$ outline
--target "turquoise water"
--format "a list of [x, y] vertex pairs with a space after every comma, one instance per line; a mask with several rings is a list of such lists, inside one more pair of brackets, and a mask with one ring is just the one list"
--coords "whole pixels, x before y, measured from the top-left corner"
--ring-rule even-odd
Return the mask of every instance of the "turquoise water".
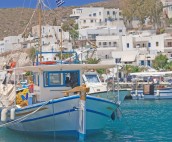
[[[125, 100], [122, 105], [121, 109], [123, 116], [120, 120], [115, 120], [113, 123], [110, 119], [107, 123], [107, 126], [100, 132], [96, 134], [88, 136], [86, 140], [86, 142], [106, 142], [104, 141], [113, 142], [167, 142], [171, 142], [172, 140], [172, 100], [157, 100], [153, 101], [135, 100]], [[48, 137], [36, 136], [18, 133], [8, 129], [4, 128], [0, 128], [0, 142], [56, 142], [77, 142], [79, 141], [74, 138], [67, 137], [60, 137], [56, 138], [52, 137]]]

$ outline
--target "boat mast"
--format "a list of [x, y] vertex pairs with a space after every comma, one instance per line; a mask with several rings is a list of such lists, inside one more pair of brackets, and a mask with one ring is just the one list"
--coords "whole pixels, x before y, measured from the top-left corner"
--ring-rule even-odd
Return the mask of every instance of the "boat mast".
[[42, 0], [38, 0], [38, 11], [39, 15], [38, 13], [39, 19], [38, 18], [39, 22], [38, 20], [39, 24], [39, 48], [40, 56], [39, 59], [40, 57], [40, 62], [42, 62], [42, 26], [41, 28], [42, 22], [42, 18], [41, 20], [42, 12], [42, 3], [41, 5]]
[[61, 29], [60, 32], [61, 30], [60, 37], [60, 47], [61, 55], [60, 53], [61, 62], [62, 64], [62, 49], [63, 51], [62, 46], [62, 23], [61, 25]]

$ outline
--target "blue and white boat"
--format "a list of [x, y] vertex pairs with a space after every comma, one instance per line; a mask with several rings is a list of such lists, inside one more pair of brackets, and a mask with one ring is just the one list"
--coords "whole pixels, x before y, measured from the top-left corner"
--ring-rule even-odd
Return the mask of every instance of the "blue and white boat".
[[[14, 73], [21, 70], [33, 72], [34, 78], [34, 88], [32, 93], [26, 93], [26, 95], [21, 94], [16, 94], [16, 102], [14, 99], [14, 105], [3, 108], [1, 112], [1, 121], [3, 125], [11, 129], [23, 132], [37, 134], [41, 134], [54, 135], [62, 134], [78, 136], [81, 139], [85, 138], [86, 134], [96, 132], [104, 128], [108, 120], [114, 120], [115, 112], [124, 98], [112, 100], [95, 96], [85, 95], [89, 91], [87, 87], [83, 86], [82, 78], [82, 74], [85, 69], [112, 68], [116, 65], [109, 65], [87, 64], [58, 64], [54, 65], [49, 65], [31, 66], [16, 68], [14, 69]], [[126, 90], [125, 94], [127, 95], [129, 91]], [[21, 97], [22, 101], [17, 100]]]
[[171, 75], [172, 73], [171, 71], [167, 72], [147, 72], [135, 73], [131, 73], [131, 75], [135, 75], [137, 77], [148, 77], [146, 78], [150, 79], [150, 77], [155, 79], [155, 82], [153, 79], [146, 82], [140, 82], [135, 79], [133, 86], [134, 87], [132, 91], [131, 92], [132, 99], [143, 99], [147, 100], [158, 99], [172, 99], [172, 88], [171, 83], [166, 82], [162, 81], [162, 79], [164, 76]]

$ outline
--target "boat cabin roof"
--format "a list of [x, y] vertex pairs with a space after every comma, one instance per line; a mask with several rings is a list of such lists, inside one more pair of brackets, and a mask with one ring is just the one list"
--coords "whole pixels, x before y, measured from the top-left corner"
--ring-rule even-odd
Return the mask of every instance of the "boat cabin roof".
[[103, 68], [104, 69], [109, 68], [113, 68], [117, 65], [113, 64], [58, 64], [54, 65], [48, 65], [32, 66], [27, 66], [23, 67], [15, 68], [12, 70], [19, 71], [30, 71], [35, 72], [50, 71], [66, 70], [82, 70], [97, 69]]
[[141, 76], [139, 77], [153, 76], [163, 76], [172, 74], [172, 71], [167, 71], [169, 72], [140, 72], [134, 73], [130, 73], [130, 75]]

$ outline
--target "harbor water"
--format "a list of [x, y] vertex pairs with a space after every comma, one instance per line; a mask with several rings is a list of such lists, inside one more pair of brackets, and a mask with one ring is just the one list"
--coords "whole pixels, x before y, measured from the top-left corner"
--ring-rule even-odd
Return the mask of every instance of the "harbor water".
[[[97, 133], [93, 135], [89, 135], [84, 142], [139, 142], [137, 141], [144, 142], [171, 142], [172, 140], [172, 100], [154, 100], [150, 101], [140, 100], [125, 100], [122, 105], [121, 108], [122, 116], [120, 120], [111, 121], [113, 120], [111, 120], [107, 121], [107, 125], [106, 126], [102, 131]], [[40, 136], [30, 135], [26, 133], [25, 134], [13, 131], [6, 128], [0, 128], [0, 142], [52, 142], [78, 142], [77, 138], [61, 136], [62, 137], [53, 136], [55, 137]]]

